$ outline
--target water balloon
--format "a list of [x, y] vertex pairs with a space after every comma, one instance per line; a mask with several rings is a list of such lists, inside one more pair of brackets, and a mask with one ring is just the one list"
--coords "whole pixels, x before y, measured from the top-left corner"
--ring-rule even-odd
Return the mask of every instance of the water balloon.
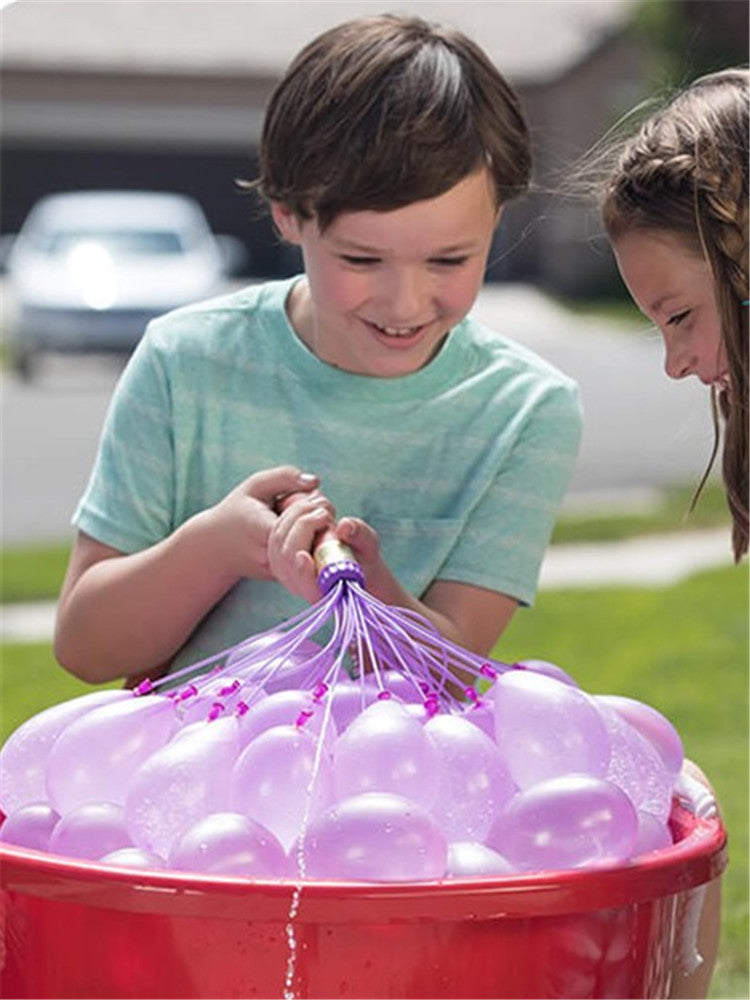
[[52, 746], [46, 768], [47, 797], [61, 816], [78, 806], [90, 802], [105, 801], [124, 804], [129, 783], [137, 767], [168, 740], [177, 724], [172, 701], [159, 695], [148, 695], [143, 697], [133, 697], [95, 708], [73, 722], [63, 731]]
[[336, 738], [336, 728], [329, 708], [323, 699], [316, 701], [310, 691], [294, 689], [276, 691], [258, 702], [253, 701], [248, 710], [240, 717], [239, 724], [240, 744], [243, 749], [254, 739], [262, 733], [276, 726], [289, 725], [298, 725], [316, 737], [320, 736], [325, 726], [324, 743], [331, 752]]
[[194, 730], [176, 735], [170, 742], [151, 755], [133, 775], [125, 802], [126, 822], [134, 843], [163, 857], [167, 857], [175, 838], [196, 821], [209, 813], [226, 809], [230, 776], [239, 751], [236, 717], [195, 724]]
[[199, 820], [180, 835], [173, 845], [169, 857], [169, 865], [171, 869], [220, 875], [262, 878], [284, 878], [288, 873], [289, 867], [286, 855], [279, 841], [270, 830], [243, 814], [230, 812], [213, 813]]
[[448, 841], [483, 841], [500, 809], [517, 790], [496, 744], [477, 727], [461, 716], [443, 713], [433, 716], [425, 725], [424, 731], [436, 746], [438, 783], [436, 796], [430, 811]]
[[664, 768], [675, 777], [680, 772], [684, 758], [682, 741], [673, 724], [657, 709], [636, 699], [615, 695], [596, 695], [594, 700], [600, 704], [604, 704], [615, 710], [618, 714], [652, 744], [661, 757]]
[[337, 798], [347, 798], [362, 792], [381, 791], [396, 794], [429, 808], [433, 804], [437, 791], [437, 750], [421, 726], [403, 706], [393, 700], [383, 701], [378, 700], [364, 710], [349, 726], [336, 742], [333, 760], [333, 768]]
[[630, 798], [637, 810], [652, 812], [660, 821], [665, 822], [671, 810], [674, 777], [665, 769], [662, 759], [652, 744], [645, 738], [618, 713], [601, 701], [599, 709], [608, 731], [612, 750], [606, 777], [623, 790]]
[[597, 864], [621, 862], [630, 856], [636, 840], [637, 818], [635, 809], [623, 791], [608, 781], [581, 774], [571, 774], [540, 782], [518, 793], [508, 804], [494, 823], [485, 842], [519, 868], [525, 871], [576, 868]]
[[447, 865], [447, 844], [434, 821], [424, 808], [399, 796], [383, 792], [367, 792], [339, 802], [311, 821], [301, 846], [305, 875], [311, 879], [356, 880], [390, 882], [439, 879], [444, 876]]
[[116, 701], [133, 698], [132, 694], [125, 690], [108, 690], [91, 692], [45, 709], [25, 721], [10, 735], [0, 751], [0, 807], [6, 816], [24, 804], [47, 800], [45, 772], [50, 749], [61, 732], [74, 721], [94, 708]]
[[496, 739], [514, 781], [522, 789], [538, 782], [573, 772], [585, 773], [595, 777], [602, 777], [606, 774], [610, 755], [610, 743], [606, 727], [592, 698], [579, 689], [534, 671], [514, 670], [504, 674], [494, 683]]
[[88, 860], [95, 860], [117, 849], [132, 846], [132, 841], [124, 823], [124, 812], [122, 806], [109, 802], [95, 802], [78, 806], [60, 818], [50, 835], [49, 851], [54, 854]]
[[59, 814], [46, 802], [36, 802], [23, 805], [14, 810], [4, 821], [0, 827], [0, 841], [29, 849], [44, 851], [48, 850], [50, 838], [53, 830], [60, 818]]
[[512, 875], [516, 870], [510, 862], [496, 851], [480, 842], [467, 842], [453, 842], [448, 845], [448, 860], [446, 877], [457, 879]]
[[299, 833], [301, 825], [306, 816], [313, 816], [327, 807], [333, 800], [333, 777], [330, 759], [313, 735], [296, 726], [276, 726], [260, 734], [241, 753], [232, 772], [229, 793], [229, 809], [248, 816], [272, 831], [287, 851]]
[[99, 863], [119, 867], [149, 870], [160, 870], [166, 867], [163, 858], [152, 852], [136, 847], [124, 847], [105, 854], [99, 859]]

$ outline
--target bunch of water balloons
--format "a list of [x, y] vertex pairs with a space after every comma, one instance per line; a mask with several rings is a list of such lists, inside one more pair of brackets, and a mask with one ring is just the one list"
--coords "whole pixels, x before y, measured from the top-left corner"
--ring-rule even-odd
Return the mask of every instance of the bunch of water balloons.
[[273, 640], [262, 636], [239, 645], [190, 680], [178, 676], [169, 689], [100, 690], [39, 712], [19, 727], [0, 750], [1, 840], [21, 847], [110, 865], [268, 879], [403, 881], [504, 876], [512, 873], [620, 864], [673, 843], [668, 821], [683, 754], [679, 735], [664, 715], [645, 703], [623, 697], [588, 694], [554, 663], [530, 660], [510, 666], [486, 661], [463, 691], [429, 664], [381, 668], [383, 656], [370, 658], [368, 669], [354, 677], [326, 647], [299, 637], [279, 655]]

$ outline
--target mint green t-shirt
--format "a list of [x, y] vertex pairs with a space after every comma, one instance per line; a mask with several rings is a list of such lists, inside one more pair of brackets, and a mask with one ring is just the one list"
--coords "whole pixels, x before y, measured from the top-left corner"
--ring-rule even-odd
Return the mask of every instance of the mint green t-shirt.
[[[405, 588], [418, 597], [437, 579], [454, 580], [506, 594], [525, 604], [532, 603], [541, 561], [576, 458], [582, 425], [576, 383], [528, 350], [468, 318], [451, 331], [435, 359], [415, 374], [387, 379], [351, 374], [320, 361], [295, 334], [285, 313], [285, 302], [295, 278], [251, 286], [238, 292], [172, 312], [150, 323], [113, 395], [90, 480], [72, 520], [82, 532], [127, 554], [155, 545], [193, 515], [215, 504], [255, 471], [287, 463], [317, 474], [338, 515], [360, 516], [378, 532], [384, 559]], [[276, 583], [246, 579], [237, 584], [200, 623], [172, 667], [202, 660], [299, 612], [305, 604]]]

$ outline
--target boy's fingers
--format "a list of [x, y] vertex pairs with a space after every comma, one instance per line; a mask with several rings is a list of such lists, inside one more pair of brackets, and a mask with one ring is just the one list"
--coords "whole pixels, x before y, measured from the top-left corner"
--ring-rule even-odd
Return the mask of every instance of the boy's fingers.
[[308, 492], [316, 488], [319, 483], [318, 477], [313, 474], [303, 472], [293, 466], [280, 466], [255, 473], [246, 480], [245, 485], [246, 490], [249, 495], [272, 506], [278, 497], [295, 492]]

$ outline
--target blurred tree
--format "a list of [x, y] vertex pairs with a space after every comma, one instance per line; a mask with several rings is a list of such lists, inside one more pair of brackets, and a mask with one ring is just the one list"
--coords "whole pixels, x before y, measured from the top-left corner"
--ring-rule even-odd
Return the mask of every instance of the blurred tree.
[[654, 56], [651, 85], [658, 89], [684, 86], [698, 76], [733, 65], [747, 65], [749, 56], [750, 8], [746, 0], [641, 0], [636, 9], [632, 24], [633, 31], [647, 44]]

